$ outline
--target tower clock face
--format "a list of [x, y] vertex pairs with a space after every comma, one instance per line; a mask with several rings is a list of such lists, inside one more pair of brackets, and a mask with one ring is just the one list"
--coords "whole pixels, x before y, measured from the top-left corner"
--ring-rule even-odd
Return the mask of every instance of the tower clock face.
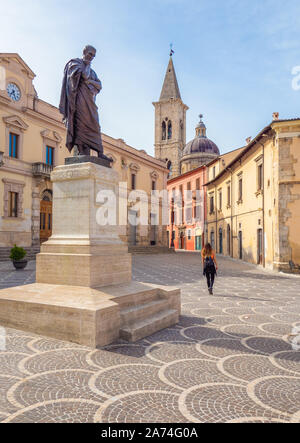
[[21, 94], [20, 90], [17, 85], [13, 83], [9, 83], [7, 86], [7, 92], [9, 96], [12, 100], [16, 102], [20, 100], [21, 96]]

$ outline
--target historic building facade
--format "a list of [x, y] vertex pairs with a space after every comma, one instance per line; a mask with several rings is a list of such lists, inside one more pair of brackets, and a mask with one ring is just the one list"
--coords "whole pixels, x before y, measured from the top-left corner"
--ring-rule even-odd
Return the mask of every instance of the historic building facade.
[[39, 99], [33, 85], [35, 75], [18, 54], [2, 54], [0, 56], [0, 65], [2, 85], [0, 87], [0, 150], [3, 154], [0, 171], [0, 251], [7, 256], [7, 249], [15, 244], [25, 247], [34, 252], [39, 249], [40, 239], [47, 239], [51, 233], [52, 223], [52, 186], [50, 180], [50, 174], [54, 166], [63, 164], [64, 160], [69, 154], [64, 145], [65, 129], [58, 109]]
[[[164, 163], [147, 154], [145, 150], [138, 150], [128, 145], [121, 139], [117, 140], [104, 134], [103, 135], [103, 141], [104, 153], [113, 160], [112, 167], [118, 171], [120, 180], [120, 199], [127, 201], [127, 212], [124, 219], [129, 215], [131, 222], [120, 227], [120, 235], [123, 240], [128, 242], [131, 250], [136, 249], [133, 247], [147, 247], [152, 246], [167, 247], [167, 227], [163, 223], [163, 199], [159, 199], [159, 209], [154, 211], [151, 202], [152, 191], [156, 191], [160, 192], [166, 190], [168, 173]], [[140, 213], [143, 207], [147, 210], [147, 222], [143, 221]], [[140, 209], [136, 208], [136, 201], [141, 201]], [[139, 196], [139, 191], [143, 192]], [[130, 199], [130, 193], [133, 198]]]
[[[32, 255], [39, 250], [40, 242], [48, 239], [52, 232], [52, 187], [50, 176], [53, 167], [64, 164], [64, 159], [70, 155], [65, 145], [66, 131], [59, 109], [40, 99], [33, 85], [35, 74], [17, 53], [0, 53], [0, 258], [7, 258], [11, 247], [15, 244], [26, 248]], [[122, 140], [103, 135], [104, 152], [113, 159], [113, 167], [118, 170], [123, 186], [123, 197], [127, 196], [134, 189], [142, 189], [148, 196], [152, 189], [161, 190], [166, 188], [168, 171], [164, 163], [152, 157], [145, 152], [137, 150], [129, 146]], [[156, 223], [132, 228], [128, 224], [119, 231], [124, 240], [133, 244], [166, 246], [166, 228], [161, 225], [161, 215], [153, 214], [149, 205], [149, 219], [156, 217]], [[128, 202], [128, 212], [135, 202]], [[132, 217], [138, 217], [133, 207]]]
[[219, 162], [212, 162], [208, 167], [207, 200], [207, 222], [206, 241], [210, 241], [218, 253], [264, 266], [271, 269], [287, 271], [300, 269], [300, 236], [299, 232], [300, 212], [300, 119], [280, 120], [275, 112], [271, 124], [262, 130], [252, 141], [248, 139], [248, 145], [240, 150], [233, 152], [234, 158], [222, 166], [222, 156]]
[[168, 181], [168, 190], [170, 197], [170, 223], [168, 227], [168, 235], [169, 247], [181, 250], [188, 250], [192, 251], [196, 250], [201, 251], [204, 245], [205, 237], [206, 203], [206, 199], [205, 184], [207, 180], [206, 173], [207, 169], [204, 165], [180, 176], [173, 178]]

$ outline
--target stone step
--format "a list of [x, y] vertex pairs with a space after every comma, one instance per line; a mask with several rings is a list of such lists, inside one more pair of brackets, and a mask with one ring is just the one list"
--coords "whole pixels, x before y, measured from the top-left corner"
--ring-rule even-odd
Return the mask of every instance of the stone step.
[[136, 255], [141, 254], [165, 254], [173, 253], [175, 252], [174, 249], [166, 248], [168, 247], [150, 246], [129, 246], [129, 253]]
[[148, 303], [140, 304], [136, 306], [132, 306], [124, 309], [120, 311], [121, 319], [121, 327], [129, 326], [135, 322], [140, 320], [144, 320], [148, 317], [150, 317], [160, 312], [165, 311], [169, 307], [167, 299], [163, 299], [154, 300]]
[[146, 319], [137, 321], [129, 326], [123, 327], [120, 330], [120, 338], [130, 342], [135, 342], [154, 333], [158, 331], [169, 327], [174, 324], [178, 323], [179, 319], [178, 312], [172, 309], [168, 309], [156, 314]]
[[158, 290], [155, 288], [152, 289], [143, 291], [139, 291], [126, 295], [125, 295], [118, 299], [118, 303], [120, 306], [121, 312], [126, 310], [132, 308], [153, 302], [161, 299], [165, 300], [158, 295]]

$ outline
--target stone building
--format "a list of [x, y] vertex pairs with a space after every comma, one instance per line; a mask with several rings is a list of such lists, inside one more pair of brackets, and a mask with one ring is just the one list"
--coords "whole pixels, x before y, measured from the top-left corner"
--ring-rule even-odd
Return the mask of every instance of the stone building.
[[232, 160], [223, 165], [221, 156], [220, 162], [211, 162], [208, 166], [207, 201], [207, 223], [206, 240], [210, 241], [218, 253], [264, 266], [271, 269], [287, 271], [300, 269], [300, 236], [299, 232], [300, 210], [300, 119], [279, 120], [278, 113], [274, 113], [272, 122], [242, 149], [235, 152]]
[[189, 108], [182, 101], [174, 66], [171, 55], [169, 62], [159, 101], [153, 103], [155, 110], [155, 157], [165, 162], [169, 170], [169, 178], [180, 175], [180, 161], [182, 153], [186, 143], [186, 112]]
[[[49, 177], [54, 167], [65, 163], [64, 159], [70, 155], [65, 145], [66, 131], [58, 108], [40, 99], [33, 85], [35, 74], [17, 53], [0, 53], [0, 260], [8, 257], [10, 248], [15, 244], [26, 248], [30, 258], [39, 250], [40, 242], [47, 240], [52, 234], [52, 185]], [[123, 141], [103, 134], [104, 152], [113, 159], [113, 167], [117, 169], [120, 175], [120, 181], [129, 185], [122, 185], [128, 194], [133, 188], [143, 190], [148, 196], [152, 189], [161, 190], [166, 188], [168, 171], [164, 163], [147, 154], [144, 150], [138, 150], [129, 146]], [[149, 218], [160, 217], [153, 226], [122, 227], [120, 234], [133, 245], [138, 244], [145, 246], [153, 245], [164, 246], [166, 242], [166, 227], [162, 227], [160, 215], [152, 214], [149, 206]], [[129, 203], [129, 212], [134, 203]], [[137, 215], [132, 211], [132, 218]]]
[[64, 145], [65, 129], [58, 109], [39, 98], [33, 85], [34, 73], [18, 54], [8, 53], [0, 53], [0, 65], [2, 85], [0, 85], [0, 149], [2, 155], [0, 174], [0, 258], [7, 258], [10, 247], [15, 244], [25, 247], [32, 256], [39, 249], [40, 239], [45, 240], [51, 235], [52, 213], [52, 186], [50, 180], [50, 174], [54, 166], [63, 164], [64, 160], [69, 154]]
[[220, 155], [219, 150], [215, 143], [207, 138], [206, 133], [206, 127], [202, 120], [203, 115], [200, 115], [200, 121], [196, 128], [196, 137], [186, 145], [186, 113], [189, 108], [182, 101], [172, 57], [171, 55], [164, 81], [159, 101], [153, 103], [155, 110], [155, 157], [165, 162], [166, 165], [169, 170], [169, 178], [171, 179], [203, 165]]

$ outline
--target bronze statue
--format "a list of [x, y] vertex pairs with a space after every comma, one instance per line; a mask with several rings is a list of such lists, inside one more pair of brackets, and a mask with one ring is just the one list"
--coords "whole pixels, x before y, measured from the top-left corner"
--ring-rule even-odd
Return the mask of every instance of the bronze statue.
[[99, 123], [98, 108], [95, 102], [97, 94], [102, 90], [102, 84], [94, 70], [91, 69], [91, 63], [96, 54], [96, 49], [89, 45], [84, 48], [82, 59], [78, 58], [70, 60], [65, 67], [59, 109], [64, 118], [64, 122], [67, 128], [67, 136], [66, 145], [70, 152], [76, 146], [80, 155], [85, 155], [89, 156], [91, 149], [98, 152], [98, 157], [103, 157], [103, 149], [100, 124]]

